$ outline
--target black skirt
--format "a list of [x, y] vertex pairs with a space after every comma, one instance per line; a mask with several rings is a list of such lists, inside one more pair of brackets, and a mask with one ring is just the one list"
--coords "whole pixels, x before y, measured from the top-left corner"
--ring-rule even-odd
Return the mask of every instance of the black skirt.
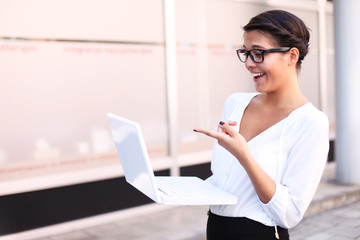
[[[214, 214], [209, 211], [209, 216], [208, 218], [206, 236], [207, 234], [207, 240], [272, 240], [277, 239], [275, 233], [276, 232], [275, 227], [270, 227], [263, 224], [247, 218], [243, 217], [225, 217]], [[289, 240], [288, 230], [277, 226], [278, 235], [280, 240]]]

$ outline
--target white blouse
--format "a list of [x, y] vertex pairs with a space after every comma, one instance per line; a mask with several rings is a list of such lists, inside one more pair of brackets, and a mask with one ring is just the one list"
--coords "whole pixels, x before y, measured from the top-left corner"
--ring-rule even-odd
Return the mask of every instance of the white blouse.
[[[207, 179], [211, 183], [237, 196], [239, 202], [235, 205], [216, 205], [209, 207], [213, 213], [221, 216], [240, 217], [246, 217], [262, 223], [268, 226], [278, 225], [284, 228], [292, 228], [300, 222], [315, 193], [321, 178], [326, 163], [329, 146], [329, 123], [326, 115], [314, 107], [310, 102], [292, 111], [289, 116], [264, 131], [249, 141], [248, 146], [254, 158], [258, 163], [276, 183], [276, 190], [271, 200], [265, 204], [260, 201], [250, 180], [245, 171], [236, 158], [218, 144], [214, 144], [211, 166], [212, 176]], [[239, 125], [245, 109], [251, 100], [257, 93], [238, 93], [230, 96], [226, 101], [221, 121], [233, 120], [238, 123], [234, 128], [239, 132]]]

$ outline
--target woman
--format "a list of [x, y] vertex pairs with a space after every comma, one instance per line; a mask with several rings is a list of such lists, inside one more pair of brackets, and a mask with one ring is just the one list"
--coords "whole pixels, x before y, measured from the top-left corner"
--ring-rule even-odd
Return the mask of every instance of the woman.
[[193, 131], [205, 134], [218, 140], [213, 149], [211, 168], [213, 174], [208, 181], [237, 196], [239, 202], [235, 205], [210, 206], [207, 228], [207, 239], [229, 240], [234, 239], [289, 239], [288, 229], [298, 224], [302, 218], [314, 195], [326, 163], [329, 145], [328, 134], [328, 120], [325, 114], [316, 109], [306, 98], [301, 91], [298, 84], [298, 75], [302, 61], [308, 52], [309, 32], [301, 19], [286, 11], [272, 10], [260, 14], [251, 19], [245, 27], [243, 49], [237, 50], [238, 57], [252, 75], [257, 93], [237, 93], [229, 97], [225, 104], [218, 131], [195, 129]]

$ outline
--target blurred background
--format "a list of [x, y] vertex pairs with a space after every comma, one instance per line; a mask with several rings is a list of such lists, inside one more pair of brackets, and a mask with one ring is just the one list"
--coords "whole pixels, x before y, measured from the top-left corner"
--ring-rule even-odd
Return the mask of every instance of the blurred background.
[[[333, 5], [331, 1], [302, 0], [279, 1], [175, 0], [171, 6], [164, 0], [73, 0], [0, 0], [0, 202], [2, 206], [0, 236], [113, 211], [139, 206], [150, 202], [127, 190], [105, 115], [109, 112], [138, 121], [141, 125], [156, 174], [175, 175], [195, 174], [204, 178], [209, 175], [209, 164], [211, 156], [212, 140], [193, 133], [194, 127], [216, 128], [226, 98], [232, 93], [253, 91], [252, 77], [237, 58], [235, 50], [242, 46], [242, 27], [255, 15], [263, 11], [276, 8], [288, 10], [301, 18], [311, 30], [310, 51], [303, 64], [300, 76], [300, 84], [307, 98], [317, 107], [327, 114], [331, 123], [330, 142], [335, 140], [335, 94]], [[22, 207], [27, 210], [16, 215], [13, 210]], [[88, 203], [86, 208], [83, 203], [85, 198]], [[52, 217], [46, 217], [50, 210]], [[39, 217], [31, 218], [35, 213]]]

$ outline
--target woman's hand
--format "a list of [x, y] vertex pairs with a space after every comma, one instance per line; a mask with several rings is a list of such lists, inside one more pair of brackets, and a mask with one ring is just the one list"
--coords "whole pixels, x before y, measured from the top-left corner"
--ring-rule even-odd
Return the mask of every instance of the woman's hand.
[[241, 164], [243, 164], [249, 156], [250, 153], [246, 141], [242, 135], [231, 126], [237, 126], [237, 122], [231, 121], [227, 121], [225, 122], [221, 121], [218, 127], [218, 131], [209, 130], [197, 128], [193, 131], [201, 133], [213, 138], [217, 139], [219, 145], [223, 147], [238, 159]]

